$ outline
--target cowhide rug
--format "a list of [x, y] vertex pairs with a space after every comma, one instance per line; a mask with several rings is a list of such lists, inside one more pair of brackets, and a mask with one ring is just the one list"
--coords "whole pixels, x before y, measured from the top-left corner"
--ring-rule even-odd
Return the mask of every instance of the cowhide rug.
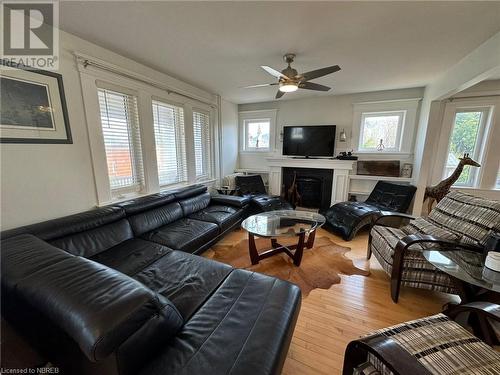
[[[204, 253], [205, 257], [231, 265], [236, 268], [242, 268], [273, 276], [296, 284], [301, 288], [302, 294], [306, 297], [314, 288], [328, 289], [334, 284], [340, 283], [341, 279], [339, 274], [368, 276], [370, 272], [355, 267], [351, 259], [346, 257], [345, 253], [349, 252], [350, 248], [340, 246], [327, 237], [316, 237], [313, 249], [305, 249], [300, 267], [295, 266], [290, 258], [283, 253], [262, 260], [256, 265], [252, 265], [249, 257], [248, 246], [248, 239], [242, 240], [235, 244], [218, 244]], [[270, 239], [259, 238], [256, 243], [259, 252], [271, 248]], [[278, 242], [284, 245], [296, 243], [296, 239], [280, 238]]]

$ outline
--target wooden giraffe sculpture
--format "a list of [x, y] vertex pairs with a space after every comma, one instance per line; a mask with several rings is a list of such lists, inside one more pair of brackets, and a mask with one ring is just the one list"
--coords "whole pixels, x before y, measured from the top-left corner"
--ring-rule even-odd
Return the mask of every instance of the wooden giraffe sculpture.
[[437, 184], [433, 186], [426, 187], [425, 191], [424, 200], [429, 199], [428, 204], [428, 212], [432, 211], [432, 206], [435, 200], [437, 204], [450, 190], [450, 187], [457, 181], [461, 174], [463, 170], [464, 166], [468, 165], [476, 167], [480, 167], [480, 164], [476, 162], [470, 158], [468, 152], [461, 158], [459, 158], [460, 161], [455, 170], [450, 176]]

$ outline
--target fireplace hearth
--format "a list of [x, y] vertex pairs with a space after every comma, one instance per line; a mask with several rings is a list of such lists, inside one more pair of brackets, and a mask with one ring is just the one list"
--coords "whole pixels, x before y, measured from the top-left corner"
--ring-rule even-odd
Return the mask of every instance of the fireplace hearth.
[[282, 195], [286, 198], [290, 196], [299, 197], [299, 202], [290, 202], [301, 207], [323, 209], [329, 208], [331, 199], [333, 175], [333, 170], [310, 168], [287, 168], [282, 169], [283, 182], [282, 189]]

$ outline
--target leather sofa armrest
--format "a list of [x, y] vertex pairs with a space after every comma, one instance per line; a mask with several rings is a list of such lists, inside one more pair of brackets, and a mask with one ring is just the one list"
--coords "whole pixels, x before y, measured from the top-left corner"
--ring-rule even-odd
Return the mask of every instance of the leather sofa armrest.
[[[32, 273], [16, 280], [14, 292], [18, 299], [31, 306], [74, 340], [88, 359], [93, 362], [103, 360], [114, 352], [118, 352], [127, 340], [145, 342], [150, 341], [164, 343], [175, 335], [184, 323], [181, 315], [169, 300], [157, 294], [139, 282], [117, 271], [87, 259], [69, 255], [64, 258], [60, 258], [54, 263], [48, 264]], [[144, 355], [137, 350], [133, 355], [138, 358]], [[10, 266], [2, 263], [3, 268]], [[2, 256], [2, 260], [10, 260]], [[29, 262], [29, 256], [24, 260]], [[17, 267], [24, 267], [21, 263]], [[53, 247], [53, 251], [59, 250]]]
[[222, 195], [213, 195], [211, 198], [211, 202], [217, 204], [227, 205], [239, 208], [242, 208], [249, 204], [251, 200], [251, 198], [247, 196], [236, 196], [224, 195], [220, 194]]

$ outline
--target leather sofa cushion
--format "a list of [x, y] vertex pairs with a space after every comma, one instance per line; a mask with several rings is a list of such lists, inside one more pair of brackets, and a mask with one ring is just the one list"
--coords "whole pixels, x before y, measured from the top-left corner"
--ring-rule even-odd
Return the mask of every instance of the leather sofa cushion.
[[217, 262], [198, 256], [178, 251], [172, 251], [156, 261], [134, 276], [133, 277], [156, 292], [161, 294], [171, 300], [186, 321], [209, 297], [233, 269], [231, 266]]
[[93, 260], [100, 263], [117, 270], [129, 276], [134, 275], [142, 270], [172, 250], [162, 245], [140, 239], [135, 238], [124, 242], [114, 247], [91, 258]]
[[81, 256], [88, 258], [107, 250], [121, 243], [122, 242], [133, 238], [133, 233], [129, 222], [125, 219], [121, 219], [121, 220], [92, 229], [64, 237], [49, 241], [52, 245], [65, 250], [74, 255]]
[[15, 235], [28, 233], [33, 234], [44, 240], [50, 240], [89, 230], [117, 221], [125, 217], [125, 212], [122, 208], [118, 207], [107, 206], [72, 215], [14, 229], [2, 232], [2, 238], [7, 238]]
[[279, 374], [285, 358], [299, 309], [301, 295], [298, 287], [278, 279], [244, 270], [234, 270], [226, 279], [212, 296], [186, 323], [169, 347], [163, 348], [162, 352], [141, 371], [139, 375], [182, 374], [188, 375], [207, 374], [236, 374], [240, 375], [269, 374]]
[[206, 208], [192, 214], [187, 218], [209, 222], [216, 224], [220, 227], [221, 231], [225, 231], [230, 228], [234, 225], [242, 218], [243, 210], [228, 206], [215, 205], [211, 205]]
[[214, 239], [219, 233], [219, 229], [217, 225], [212, 223], [185, 218], [184, 218], [149, 232], [142, 235], [142, 238], [164, 245], [173, 249], [180, 250], [191, 253], [197, 250], [208, 242]]
[[137, 214], [138, 213], [165, 205], [174, 202], [176, 198], [173, 193], [167, 192], [162, 193], [158, 193], [137, 198], [122, 202], [116, 205], [123, 208], [128, 216]]
[[171, 192], [175, 197], [175, 198], [179, 200], [202, 194], [206, 192], [208, 188], [204, 185], [194, 185], [187, 187], [172, 191]]
[[138, 236], [181, 219], [183, 216], [183, 212], [179, 203], [175, 202], [150, 210], [129, 217], [128, 219], [135, 235]]
[[[16, 288], [17, 297], [26, 302], [49, 319], [75, 341], [89, 360], [95, 362], [105, 358], [118, 349], [120, 345], [137, 332], [145, 332], [157, 339], [159, 335], [164, 344], [175, 335], [184, 322], [179, 313], [168, 299], [155, 293], [137, 281], [113, 269], [81, 257], [71, 257], [42, 268], [19, 281]], [[152, 324], [156, 327], [156, 331], [145, 330], [144, 326]]]
[[327, 227], [331, 229], [336, 233], [341, 235], [344, 240], [352, 240], [353, 231], [361, 229], [357, 226], [365, 223], [367, 226], [371, 222], [369, 218], [380, 213], [380, 209], [376, 206], [363, 202], [352, 202], [349, 201], [345, 202], [339, 202], [331, 207], [322, 214], [326, 217]]
[[287, 210], [291, 210], [294, 208], [288, 202], [284, 200], [279, 197], [264, 195], [256, 195], [251, 197], [251, 201], [262, 211]]
[[209, 192], [204, 193], [181, 200], [179, 202], [183, 210], [184, 216], [187, 216], [193, 213], [203, 209], [209, 205], [211, 198]]

